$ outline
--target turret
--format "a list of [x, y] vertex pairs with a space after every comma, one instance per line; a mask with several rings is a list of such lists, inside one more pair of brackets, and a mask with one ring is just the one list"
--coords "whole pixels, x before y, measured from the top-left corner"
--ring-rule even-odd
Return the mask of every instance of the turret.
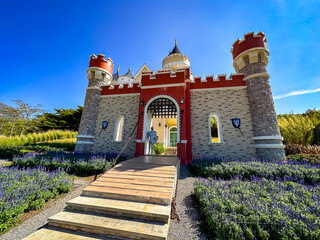
[[163, 62], [162, 63], [162, 68], [165, 69], [171, 69], [176, 70], [174, 69], [181, 68], [190, 67], [190, 62], [189, 58], [181, 53], [177, 45], [177, 40], [175, 40], [175, 46], [172, 51], [170, 51], [168, 56], [164, 58]]
[[82, 116], [78, 133], [75, 151], [78, 152], [91, 152], [94, 140], [94, 134], [98, 112], [99, 106], [100, 97], [102, 88], [101, 87], [108, 84], [112, 81], [112, 75], [114, 66], [112, 60], [109, 58], [105, 59], [104, 55], [100, 54], [96, 55], [92, 54], [90, 58], [89, 65], [87, 72], [87, 77], [89, 82], [86, 90], [86, 94]]
[[280, 160], [285, 159], [284, 150], [284, 146], [282, 143], [283, 138], [281, 137], [277, 120], [271, 89], [269, 82], [269, 76], [266, 69], [268, 62], [269, 52], [267, 48], [265, 34], [260, 32], [255, 35], [252, 31], [244, 35], [244, 39], [235, 41], [231, 50], [233, 57], [233, 65], [236, 72], [244, 74], [244, 78], [247, 88], [249, 102], [254, 134], [253, 140], [255, 141], [256, 153], [259, 158], [269, 160]]

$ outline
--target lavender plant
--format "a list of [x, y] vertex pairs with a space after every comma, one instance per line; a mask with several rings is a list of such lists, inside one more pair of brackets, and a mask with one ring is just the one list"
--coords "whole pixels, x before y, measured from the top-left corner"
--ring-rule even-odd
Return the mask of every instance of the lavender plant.
[[53, 171], [48, 171], [45, 167], [17, 169], [19, 167], [0, 167], [0, 233], [12, 225], [19, 217], [23, 212], [41, 208], [45, 203], [49, 199], [57, 197], [60, 193], [67, 192], [72, 188], [68, 175], [60, 168]]
[[206, 220], [215, 239], [275, 239], [320, 239], [320, 185], [313, 186], [296, 183], [288, 181], [273, 181], [252, 176], [249, 181], [245, 181], [240, 177], [234, 180], [224, 181], [217, 179], [199, 179], [195, 185], [195, 195], [200, 204], [201, 209], [201, 213], [205, 216]]
[[105, 171], [109, 167], [113, 164], [111, 160], [115, 158], [117, 154], [115, 153], [98, 153], [94, 154], [84, 153], [71, 153], [59, 151], [60, 152], [49, 152], [42, 154], [27, 153], [21, 157], [17, 157], [13, 159], [13, 165], [21, 167], [31, 167], [42, 166], [48, 169], [53, 170], [60, 168], [64, 168], [67, 173], [71, 174], [75, 174], [81, 176], [86, 176], [101, 173]]
[[198, 176], [205, 177], [213, 177], [224, 179], [231, 179], [239, 175], [240, 176], [245, 179], [249, 179], [253, 176], [274, 180], [284, 180], [313, 185], [320, 183], [320, 164], [310, 164], [303, 162], [288, 161], [278, 162], [280, 161], [269, 162], [253, 159], [245, 161], [231, 160], [213, 158], [211, 159], [198, 159], [193, 161], [189, 166], [191, 171]]

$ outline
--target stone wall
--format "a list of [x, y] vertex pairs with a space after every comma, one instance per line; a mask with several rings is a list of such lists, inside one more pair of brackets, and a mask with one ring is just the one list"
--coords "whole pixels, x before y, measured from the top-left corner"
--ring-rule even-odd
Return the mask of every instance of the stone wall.
[[[100, 98], [99, 111], [96, 124], [95, 132], [95, 136], [93, 150], [95, 152], [120, 152], [123, 147], [126, 143], [136, 124], [138, 120], [139, 102], [139, 95], [135, 94], [130, 95], [125, 95], [121, 96], [117, 95], [113, 96], [103, 96]], [[122, 141], [118, 142], [114, 141], [114, 137], [117, 119], [121, 116], [125, 117], [124, 118], [123, 133]], [[136, 130], [131, 141], [125, 150], [123, 154], [124, 155], [131, 158], [135, 156], [136, 136]], [[102, 121], [109, 121], [108, 127], [99, 134], [102, 128]]]
[[[252, 139], [253, 135], [253, 131], [248, 99], [247, 90], [243, 86], [238, 88], [234, 88], [218, 90], [217, 89], [195, 90], [191, 91], [191, 106], [192, 138], [192, 148], [193, 158], [197, 158], [202, 156], [211, 157], [221, 157], [241, 159], [246, 159], [256, 157], [256, 151], [253, 145], [255, 143]], [[209, 125], [208, 121], [210, 113], [216, 113], [220, 116], [222, 139], [223, 142], [219, 143], [209, 143]], [[241, 118], [241, 125], [240, 127], [244, 135], [243, 137], [239, 130], [233, 127], [231, 120], [233, 118]]]

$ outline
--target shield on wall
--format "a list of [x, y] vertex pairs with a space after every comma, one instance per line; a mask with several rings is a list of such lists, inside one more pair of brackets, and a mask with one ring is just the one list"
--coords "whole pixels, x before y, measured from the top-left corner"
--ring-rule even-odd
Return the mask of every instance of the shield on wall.
[[232, 120], [232, 123], [235, 128], [239, 128], [241, 123], [240, 119], [238, 118], [234, 118], [230, 120]]
[[106, 129], [108, 125], [108, 121], [103, 121], [102, 124], [102, 128], [105, 129]]

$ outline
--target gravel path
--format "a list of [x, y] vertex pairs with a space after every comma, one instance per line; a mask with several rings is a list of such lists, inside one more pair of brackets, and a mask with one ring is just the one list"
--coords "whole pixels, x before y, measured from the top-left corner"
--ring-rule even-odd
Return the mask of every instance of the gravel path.
[[39, 228], [43, 226], [48, 223], [47, 219], [51, 216], [60, 212], [66, 207], [66, 202], [80, 195], [83, 188], [91, 182], [81, 179], [75, 179], [75, 187], [68, 194], [52, 203], [53, 204], [38, 214], [28, 219], [24, 222], [6, 233], [0, 236], [0, 240], [19, 240], [24, 238], [34, 232]]
[[199, 225], [200, 218], [199, 215], [198, 210], [193, 207], [192, 202], [191, 195], [193, 192], [193, 184], [198, 179], [192, 176], [187, 166], [181, 166], [179, 180], [178, 184], [176, 204], [177, 212], [180, 218], [180, 222], [176, 219], [171, 220], [170, 225], [168, 240], [196, 240], [194, 239], [207, 240], [206, 236], [200, 232]]

